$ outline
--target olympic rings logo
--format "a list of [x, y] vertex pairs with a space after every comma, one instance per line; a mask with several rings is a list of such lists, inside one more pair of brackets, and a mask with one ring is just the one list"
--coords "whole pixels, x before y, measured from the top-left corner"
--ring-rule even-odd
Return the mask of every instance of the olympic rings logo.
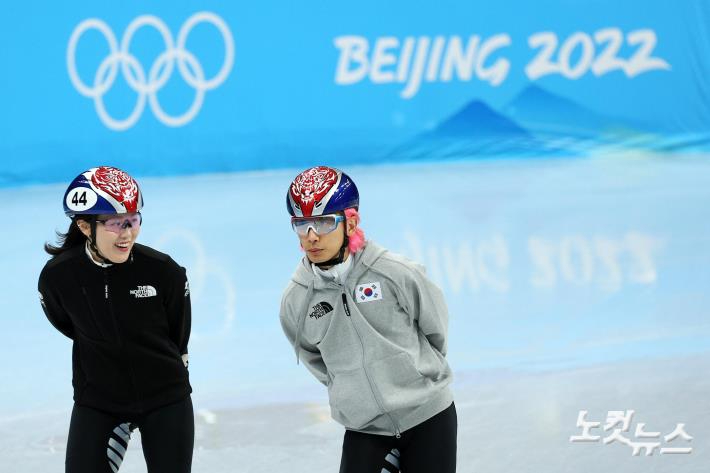
[[[119, 48], [116, 37], [110, 27], [100, 19], [90, 18], [79, 23], [72, 33], [67, 50], [67, 68], [72, 83], [79, 93], [94, 100], [95, 109], [101, 121], [111, 130], [122, 131], [133, 126], [141, 116], [147, 101], [156, 118], [167, 126], [178, 127], [189, 123], [198, 113], [203, 103], [205, 92], [221, 85], [229, 75], [234, 62], [234, 42], [230, 29], [220, 17], [210, 12], [198, 12], [189, 17], [179, 31], [176, 45], [166, 24], [158, 17], [151, 15], [141, 15], [131, 22], [124, 33]], [[193, 53], [185, 49], [189, 34], [196, 25], [203, 22], [212, 24], [221, 33], [225, 48], [225, 55], [221, 68], [213, 78], [205, 80], [203, 67]], [[96, 29], [106, 38], [110, 51], [97, 68], [92, 86], [84, 83], [79, 77], [76, 66], [76, 49], [81, 36], [89, 29]], [[170, 115], [163, 110], [158, 99], [158, 93], [170, 79], [176, 62], [181, 77], [196, 91], [192, 104], [186, 112], [177, 116]], [[147, 74], [140, 62], [130, 52], [131, 41], [136, 31], [145, 26], [153, 27], [161, 34], [166, 50], [156, 58]], [[103, 97], [113, 85], [120, 69], [127, 83], [139, 96], [130, 115], [124, 119], [114, 119], [106, 110]]]

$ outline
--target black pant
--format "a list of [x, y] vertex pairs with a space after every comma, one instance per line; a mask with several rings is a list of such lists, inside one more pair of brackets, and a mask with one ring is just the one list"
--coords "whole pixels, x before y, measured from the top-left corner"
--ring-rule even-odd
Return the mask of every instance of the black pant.
[[345, 432], [340, 468], [340, 473], [396, 473], [400, 471], [404, 473], [455, 473], [456, 467], [457, 432], [457, 416], [453, 402], [448, 408], [424, 422], [402, 433], [400, 438], [362, 433], [348, 430]]
[[148, 413], [136, 416], [114, 415], [88, 407], [75, 405], [72, 412], [66, 455], [66, 473], [116, 473], [119, 469], [127, 448], [131, 430], [137, 426], [141, 434], [143, 452], [149, 473], [190, 473], [194, 440], [194, 417], [191, 399], [189, 396], [182, 401], [156, 409]]

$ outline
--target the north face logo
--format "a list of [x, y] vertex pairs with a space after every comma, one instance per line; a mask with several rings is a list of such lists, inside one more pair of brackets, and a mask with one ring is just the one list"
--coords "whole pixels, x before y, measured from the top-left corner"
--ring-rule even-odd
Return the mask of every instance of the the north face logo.
[[322, 317], [333, 310], [333, 307], [329, 303], [325, 302], [321, 302], [313, 306], [313, 312], [308, 315], [312, 318], [318, 319]]
[[129, 291], [131, 295], [135, 296], [135, 298], [142, 298], [153, 297], [157, 295], [157, 291], [154, 287], [149, 285], [140, 286], [136, 289]]

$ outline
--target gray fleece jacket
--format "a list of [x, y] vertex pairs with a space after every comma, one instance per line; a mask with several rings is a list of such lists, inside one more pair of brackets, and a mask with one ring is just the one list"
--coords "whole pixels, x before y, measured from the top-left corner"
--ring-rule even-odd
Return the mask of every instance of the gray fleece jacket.
[[446, 360], [448, 314], [442, 292], [425, 275], [422, 267], [369, 241], [364, 249], [349, 256], [354, 260], [342, 283], [322, 278], [315, 274], [305, 256], [284, 292], [281, 305], [280, 318], [284, 332], [296, 351], [297, 357], [328, 389], [332, 417], [348, 429], [380, 435], [396, 435], [417, 425], [447, 408], [454, 401], [449, 386], [453, 376]]

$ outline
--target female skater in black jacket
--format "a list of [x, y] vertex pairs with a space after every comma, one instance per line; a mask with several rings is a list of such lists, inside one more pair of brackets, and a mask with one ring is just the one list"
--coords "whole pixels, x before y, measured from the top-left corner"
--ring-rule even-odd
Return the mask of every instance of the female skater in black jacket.
[[66, 473], [116, 473], [124, 457], [131, 431], [135, 427], [140, 429], [144, 455], [149, 473], [185, 473], [190, 471], [194, 437], [194, 422], [187, 368], [187, 348], [190, 331], [190, 297], [185, 271], [167, 255], [135, 242], [141, 227], [142, 196], [136, 181], [125, 172], [113, 167], [101, 166], [82, 173], [73, 180], [64, 195], [64, 211], [71, 219], [69, 230], [61, 235], [58, 246], [45, 245], [45, 249], [52, 257], [42, 270], [39, 280], [40, 298], [45, 314], [54, 327], [73, 341], [73, 372], [74, 402], [67, 446]]

